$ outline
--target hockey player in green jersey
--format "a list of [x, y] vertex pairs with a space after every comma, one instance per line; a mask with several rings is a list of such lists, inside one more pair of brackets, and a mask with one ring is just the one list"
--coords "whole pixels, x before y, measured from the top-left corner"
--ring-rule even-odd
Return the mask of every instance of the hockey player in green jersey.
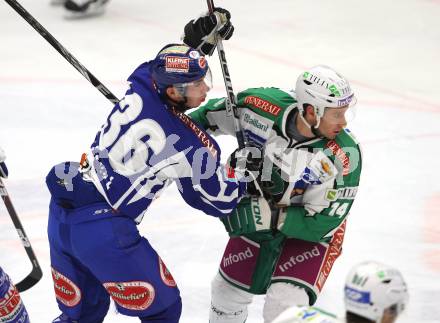
[[[263, 151], [264, 161], [260, 180], [265, 196], [244, 198], [228, 219], [223, 222], [231, 237], [224, 252], [218, 273], [212, 282], [210, 322], [244, 323], [247, 316], [247, 308], [255, 294], [267, 294], [263, 311], [264, 322], [270, 322], [288, 307], [294, 306], [313, 305], [321, 291], [335, 261], [341, 252], [347, 217], [358, 189], [362, 163], [359, 145], [345, 125], [356, 100], [347, 80], [328, 66], [316, 66], [301, 74], [297, 81], [295, 91], [288, 92], [275, 88], [252, 88], [239, 93], [237, 97], [240, 122], [247, 142]], [[206, 105], [191, 113], [191, 117], [214, 134], [234, 134], [234, 130], [225, 112], [225, 99], [215, 99], [209, 101]]]

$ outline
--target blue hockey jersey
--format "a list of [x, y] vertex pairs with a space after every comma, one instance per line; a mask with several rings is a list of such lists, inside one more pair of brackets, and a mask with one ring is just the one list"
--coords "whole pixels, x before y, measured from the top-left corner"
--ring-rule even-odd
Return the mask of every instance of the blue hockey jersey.
[[114, 210], [132, 218], [139, 223], [151, 202], [170, 184], [175, 181], [184, 200], [191, 206], [213, 216], [224, 216], [230, 214], [245, 190], [245, 183], [226, 178], [224, 166], [220, 164], [220, 148], [213, 138], [189, 117], [164, 103], [156, 89], [150, 75], [150, 63], [146, 62], [138, 67], [128, 79], [129, 87], [124, 98], [115, 106], [97, 135], [91, 147], [89, 158], [91, 169], [88, 173], [88, 177], [108, 203]]

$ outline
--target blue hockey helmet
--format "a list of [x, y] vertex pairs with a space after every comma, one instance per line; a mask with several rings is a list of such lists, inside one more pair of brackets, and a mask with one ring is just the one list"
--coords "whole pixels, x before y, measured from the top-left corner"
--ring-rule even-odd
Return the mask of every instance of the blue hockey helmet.
[[163, 93], [167, 87], [174, 86], [179, 89], [184, 96], [186, 86], [192, 83], [203, 79], [208, 87], [212, 89], [212, 79], [210, 69], [204, 55], [195, 49], [183, 44], [169, 44], [160, 50], [156, 57], [152, 62], [152, 77], [159, 91]]

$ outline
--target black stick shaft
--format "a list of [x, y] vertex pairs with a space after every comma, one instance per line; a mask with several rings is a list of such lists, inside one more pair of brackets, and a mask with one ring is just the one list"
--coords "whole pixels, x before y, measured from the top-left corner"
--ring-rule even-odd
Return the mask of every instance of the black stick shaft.
[[0, 178], [0, 194], [3, 200], [11, 219], [24, 247], [28, 257], [32, 264], [32, 269], [31, 273], [16, 285], [17, 289], [21, 292], [26, 290], [30, 288], [34, 285], [41, 279], [42, 275], [42, 271], [39, 265], [38, 261], [23, 227], [14, 207], [4, 184]]
[[[222, 41], [220, 38], [217, 41], [217, 49], [219, 57], [223, 75], [225, 85], [228, 98], [226, 101], [226, 109], [227, 115], [233, 119], [235, 133], [238, 143], [239, 148], [243, 148], [247, 145], [241, 127], [238, 113], [237, 108], [237, 102], [236, 97], [234, 93], [230, 76], [227, 63], [226, 57]], [[207, 4], [209, 9], [209, 12], [212, 13], [214, 9], [214, 5], [213, 0], [207, 0]]]

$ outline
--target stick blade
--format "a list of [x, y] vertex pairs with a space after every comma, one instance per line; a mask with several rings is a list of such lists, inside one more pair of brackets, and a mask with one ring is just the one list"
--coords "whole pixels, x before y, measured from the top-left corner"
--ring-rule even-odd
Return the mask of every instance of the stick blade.
[[29, 289], [38, 283], [41, 279], [43, 275], [41, 268], [39, 266], [37, 267], [33, 267], [33, 268], [30, 274], [23, 279], [23, 280], [16, 284], [16, 287], [19, 292], [21, 292], [25, 291]]

